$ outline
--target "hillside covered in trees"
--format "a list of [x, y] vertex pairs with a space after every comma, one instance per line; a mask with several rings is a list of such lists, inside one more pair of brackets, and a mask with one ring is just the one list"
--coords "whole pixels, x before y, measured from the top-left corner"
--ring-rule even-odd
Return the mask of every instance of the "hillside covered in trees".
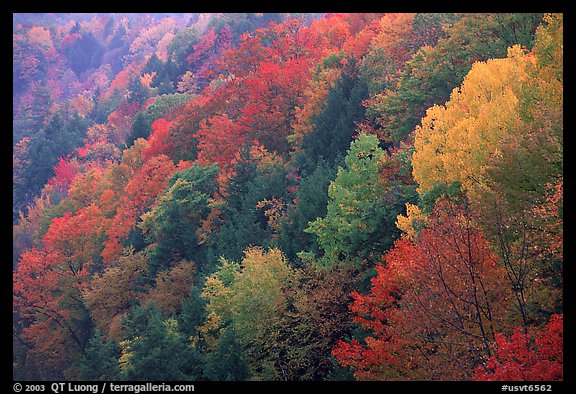
[[180, 14], [115, 14], [13, 14], [13, 377], [17, 380], [279, 380], [520, 380], [563, 381], [563, 15], [522, 13]]

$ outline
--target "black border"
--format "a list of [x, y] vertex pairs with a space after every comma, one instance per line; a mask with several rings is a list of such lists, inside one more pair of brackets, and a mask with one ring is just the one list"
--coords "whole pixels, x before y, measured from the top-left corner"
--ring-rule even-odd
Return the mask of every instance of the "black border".
[[[173, 2], [159, 1], [151, 2], [141, 1], [137, 3], [125, 1], [112, 4], [92, 1], [22, 1], [2, 2], [2, 27], [7, 30], [12, 28], [12, 13], [45, 12], [63, 13], [74, 12], [118, 13], [129, 12], [174, 12], [310, 12], [316, 13], [331, 12], [537, 12], [560, 12], [564, 14], [566, 54], [564, 64], [568, 66], [569, 73], [565, 73], [565, 97], [568, 108], [574, 108], [571, 98], [576, 86], [573, 77], [574, 25], [573, 12], [565, 1], [550, 1], [513, 3], [478, 1], [474, 4], [462, 2], [450, 3], [428, 2], [420, 5], [416, 2], [396, 1], [386, 3], [375, 0], [369, 1], [287, 3], [268, 2], [264, 3], [234, 2]], [[194, 384], [196, 393], [211, 392], [215, 390], [245, 390], [267, 392], [277, 389], [284, 389], [311, 392], [322, 390], [389, 390], [393, 392], [407, 390], [450, 392], [460, 392], [477, 389], [487, 393], [502, 392], [502, 385], [518, 386], [517, 391], [529, 391], [528, 385], [550, 385], [552, 392], [576, 392], [576, 338], [574, 303], [576, 296], [571, 281], [576, 269], [572, 242], [563, 242], [565, 247], [564, 282], [564, 358], [564, 382], [459, 382], [445, 381], [441, 382], [421, 381], [399, 382], [230, 382], [164, 382], [172, 386], [179, 384]], [[568, 170], [565, 183], [566, 204], [564, 209], [565, 215], [565, 241], [573, 235], [572, 207], [574, 187]], [[6, 269], [2, 276], [7, 283], [2, 286], [2, 299], [12, 299], [10, 291], [12, 274]], [[2, 337], [7, 341], [12, 337], [8, 323], [12, 320], [9, 308], [0, 308], [5, 315], [2, 319], [6, 332]], [[0, 385], [14, 392], [14, 384], [41, 384], [45, 386], [45, 393], [51, 393], [50, 382], [8, 382]], [[11, 144], [7, 141], [1, 146], [10, 151], [0, 155], [0, 160], [9, 161], [12, 155]], [[6, 364], [2, 370], [7, 373], [11, 370], [10, 352], [2, 351]], [[570, 111], [566, 127], [570, 134], [574, 133], [573, 111]], [[6, 203], [6, 227], [11, 226], [11, 210]], [[73, 382], [88, 384], [98, 384], [100, 394], [104, 382]], [[9, 48], [9, 32], [4, 32], [5, 43]], [[142, 384], [146, 382], [114, 382], [121, 384]], [[5, 258], [4, 265], [8, 267], [10, 258]], [[9, 57], [9, 49], [5, 48], [5, 56]], [[7, 137], [8, 123], [3, 134]], [[4, 115], [4, 122], [9, 123], [8, 117]], [[4, 64], [9, 64], [7, 58]]]

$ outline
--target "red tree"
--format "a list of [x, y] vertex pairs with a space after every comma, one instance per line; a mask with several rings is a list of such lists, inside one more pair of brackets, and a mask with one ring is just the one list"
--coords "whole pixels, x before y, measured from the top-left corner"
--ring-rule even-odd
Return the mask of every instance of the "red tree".
[[62, 158], [58, 158], [58, 164], [54, 167], [54, 171], [55, 175], [48, 181], [48, 185], [52, 186], [62, 193], [67, 193], [70, 186], [78, 174], [80, 169], [78, 162], [74, 160], [66, 160]]
[[160, 118], [152, 123], [151, 127], [152, 129], [152, 133], [148, 139], [149, 143], [149, 146], [143, 150], [142, 154], [145, 160], [148, 160], [153, 157], [162, 154], [169, 154], [175, 144], [170, 141], [170, 129], [173, 123], [163, 118]]
[[358, 379], [470, 379], [476, 365], [491, 356], [491, 346], [496, 330], [504, 324], [504, 318], [510, 311], [510, 292], [505, 283], [505, 273], [490, 250], [488, 243], [475, 225], [474, 216], [464, 205], [443, 201], [438, 204], [415, 240], [399, 239], [385, 257], [385, 265], [377, 266], [377, 276], [371, 279], [372, 287], [368, 294], [352, 293], [354, 301], [349, 308], [356, 314], [355, 321], [372, 333], [363, 341], [340, 342], [333, 353], [340, 363], [353, 369]]
[[549, 322], [541, 331], [537, 331], [535, 336], [524, 333], [523, 327], [517, 327], [509, 341], [503, 334], [496, 334], [496, 355], [492, 356], [486, 364], [478, 366], [475, 371], [474, 380], [489, 381], [495, 380], [500, 381], [554, 381], [563, 379], [563, 314], [557, 314], [552, 316]]
[[235, 123], [225, 115], [212, 116], [208, 121], [204, 120], [200, 121], [200, 129], [195, 135], [198, 140], [198, 162], [202, 165], [208, 165], [216, 162], [222, 170], [229, 167], [237, 155], [244, 142], [245, 136], [245, 130], [242, 126]]

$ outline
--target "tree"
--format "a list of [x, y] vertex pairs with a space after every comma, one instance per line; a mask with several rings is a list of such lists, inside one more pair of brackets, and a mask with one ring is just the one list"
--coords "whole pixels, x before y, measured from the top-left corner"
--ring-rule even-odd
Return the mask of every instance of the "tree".
[[176, 90], [180, 93], [191, 94], [196, 94], [199, 89], [197, 84], [195, 75], [190, 71], [186, 71], [179, 82]]
[[221, 116], [214, 116], [206, 120], [200, 121], [200, 128], [195, 136], [198, 141], [198, 164], [205, 165], [216, 163], [222, 171], [231, 171], [230, 167], [238, 155], [246, 137], [246, 131], [243, 126], [232, 121], [225, 114]]
[[90, 31], [82, 31], [78, 36], [78, 38], [68, 45], [63, 48], [65, 56], [74, 72], [79, 76], [90, 68], [98, 68], [103, 54], [103, 48], [101, 44]]
[[205, 263], [205, 259], [202, 255], [203, 246], [206, 236], [201, 234], [201, 224], [209, 215], [211, 198], [216, 189], [215, 177], [217, 173], [217, 166], [202, 167], [194, 165], [186, 169], [175, 173], [167, 182], [167, 186], [162, 194], [158, 198], [155, 207], [142, 216], [142, 221], [139, 227], [143, 229], [146, 239], [155, 245], [150, 254], [149, 270], [154, 275], [161, 269], [180, 260], [192, 260], [201, 265]]
[[355, 134], [356, 122], [361, 121], [365, 113], [362, 101], [367, 98], [367, 87], [354, 73], [354, 62], [350, 62], [349, 69], [343, 71], [340, 78], [335, 81], [327, 96], [325, 107], [320, 116], [314, 118], [314, 130], [304, 136], [303, 145], [304, 155], [315, 159], [322, 158], [329, 163], [341, 163], [341, 158], [349, 147]]
[[151, 125], [147, 122], [146, 117], [143, 112], [139, 112], [135, 117], [133, 122], [131, 128], [130, 134], [126, 137], [126, 146], [128, 147], [132, 146], [135, 140], [139, 138], [147, 139], [152, 132]]
[[119, 353], [118, 345], [112, 340], [107, 342], [103, 339], [98, 329], [96, 329], [93, 336], [90, 340], [81, 359], [79, 368], [81, 377], [84, 380], [92, 381], [117, 380], [120, 372], [118, 363]]
[[144, 287], [144, 280], [147, 276], [147, 259], [144, 253], [134, 253], [133, 249], [127, 249], [118, 259], [117, 263], [107, 268], [101, 273], [94, 276], [83, 292], [83, 299], [99, 332], [103, 334], [105, 338], [119, 340], [111, 328], [114, 323], [114, 319], [127, 313], [134, 304], [143, 297]]
[[151, 158], [162, 154], [167, 155], [172, 152], [173, 144], [169, 141], [170, 135], [170, 130], [172, 123], [163, 118], [160, 118], [152, 123], [151, 128], [152, 132], [148, 139], [149, 145], [143, 150], [142, 154], [145, 160], [151, 159]]
[[150, 96], [149, 86], [147, 87], [143, 84], [140, 77], [136, 76], [130, 80], [128, 87], [129, 93], [128, 92], [127, 102], [130, 104], [136, 103], [141, 107]]
[[308, 64], [303, 61], [292, 60], [284, 63], [263, 62], [259, 64], [255, 73], [248, 76], [244, 81], [242, 90], [246, 95], [246, 102], [239, 122], [246, 130], [250, 140], [256, 139], [268, 150], [279, 154], [285, 157], [289, 149], [288, 137], [291, 133], [291, 124], [295, 117], [296, 107], [300, 101], [309, 79], [309, 71]]
[[221, 214], [217, 223], [219, 229], [213, 252], [216, 257], [222, 256], [232, 260], [241, 258], [244, 250], [250, 246], [271, 246], [273, 236], [277, 230], [271, 226], [264, 210], [257, 207], [263, 200], [283, 202], [287, 191], [288, 179], [286, 178], [287, 170], [278, 156], [265, 150], [260, 144], [243, 147], [232, 174], [223, 187], [224, 204], [221, 208]]
[[302, 176], [293, 203], [288, 206], [286, 216], [281, 220], [277, 243], [280, 248], [286, 255], [289, 261], [294, 261], [297, 257], [297, 253], [302, 251], [309, 252], [319, 255], [321, 252], [316, 235], [304, 231], [308, 226], [309, 223], [321, 217], [325, 217], [327, 213], [326, 208], [328, 204], [328, 189], [330, 184], [336, 176], [337, 169], [328, 165], [325, 161], [319, 161], [315, 170], [309, 174]]
[[81, 145], [82, 141], [86, 134], [87, 126], [87, 121], [75, 114], [69, 117], [64, 114], [56, 112], [51, 118], [49, 122], [39, 133], [34, 135], [30, 141], [30, 146], [27, 156], [29, 160], [29, 164], [25, 167], [21, 177], [22, 182], [18, 191], [22, 191], [23, 195], [18, 195], [17, 198], [26, 201], [32, 196], [37, 194], [54, 174], [54, 168], [58, 163], [58, 159], [67, 157], [75, 148]]
[[395, 143], [406, 139], [426, 114], [426, 110], [434, 105], [440, 105], [449, 99], [453, 89], [460, 85], [475, 62], [504, 57], [508, 48], [516, 44], [529, 49], [533, 47], [534, 32], [541, 21], [541, 14], [528, 14], [492, 13], [494, 14], [464, 14], [451, 23], [450, 19], [443, 36], [434, 45], [426, 45], [419, 49], [405, 65], [396, 88], [387, 89], [372, 96], [367, 109], [368, 113], [382, 129], [380, 133], [385, 139]]
[[[122, 244], [132, 229], [136, 227], [137, 220], [151, 205], [157, 197], [166, 188], [169, 179], [175, 172], [188, 167], [190, 163], [181, 163], [177, 166], [164, 154], [152, 157], [143, 163], [141, 162], [142, 158], [133, 158], [138, 161], [133, 164], [142, 166], [133, 168], [128, 171], [134, 171], [126, 178], [124, 174], [119, 174], [120, 178], [128, 179], [128, 182], [122, 181], [125, 185], [116, 211], [111, 224], [106, 231], [108, 238], [104, 243], [102, 254], [103, 260], [108, 263], [118, 256], [122, 248]], [[141, 151], [135, 150], [135, 156], [142, 154], [144, 146], [140, 146]], [[129, 162], [128, 155], [124, 154], [124, 158]]]
[[557, 314], [552, 316], [548, 324], [540, 330], [536, 331], [535, 335], [526, 334], [522, 327], [517, 327], [509, 341], [503, 334], [496, 335], [496, 355], [492, 356], [485, 365], [477, 366], [473, 379], [481, 381], [555, 381], [563, 379], [563, 314]]
[[422, 126], [418, 126], [415, 131], [415, 150], [413, 158], [414, 178], [419, 184], [420, 193], [430, 189], [435, 182], [460, 182], [473, 199], [475, 193], [486, 185], [484, 170], [490, 157], [499, 155], [498, 142], [507, 135], [521, 132], [518, 122], [518, 92], [523, 82], [528, 76], [525, 70], [531, 59], [524, 55], [519, 47], [510, 48], [507, 59], [493, 59], [475, 64], [460, 88], [454, 91], [446, 106], [435, 106], [427, 110], [427, 116], [422, 119]]
[[238, 344], [238, 340], [233, 325], [225, 329], [219, 338], [216, 348], [206, 356], [204, 375], [208, 380], [221, 381], [240, 381], [247, 380], [250, 376], [248, 365], [244, 356], [242, 347]]
[[61, 158], [58, 158], [58, 164], [54, 168], [55, 176], [48, 180], [48, 185], [55, 188], [57, 190], [62, 193], [67, 194], [68, 189], [73, 182], [75, 178], [78, 174], [80, 169], [77, 161], [73, 160], [67, 161]]
[[339, 343], [333, 354], [343, 365], [353, 368], [356, 378], [370, 380], [444, 379], [457, 380], [471, 378], [477, 365], [486, 361], [493, 355], [492, 343], [497, 333], [507, 325], [507, 316], [513, 311], [510, 290], [505, 284], [506, 274], [477, 225], [473, 212], [463, 202], [443, 200], [437, 204], [426, 224], [414, 241], [405, 238], [399, 239], [385, 256], [386, 265], [377, 265], [378, 274], [371, 279], [372, 287], [368, 294], [352, 293], [354, 300], [350, 307], [356, 315], [354, 320], [369, 332], [365, 337]]
[[195, 278], [197, 274], [195, 264], [188, 261], [183, 261], [173, 264], [173, 266], [158, 273], [155, 279], [153, 286], [149, 287], [148, 293], [144, 298], [142, 304], [145, 305], [152, 302], [164, 316], [168, 316], [180, 314], [183, 307], [183, 303], [187, 300], [190, 301], [189, 295], [192, 287], [196, 281]]
[[370, 40], [370, 47], [365, 55], [362, 59], [360, 67], [362, 74], [368, 78], [370, 95], [380, 92], [392, 86], [404, 64], [417, 48], [414, 48], [411, 42], [414, 34], [413, 30], [414, 20], [416, 15], [412, 13], [388, 13], [378, 20], [379, 33]]
[[398, 230], [393, 224], [396, 218], [403, 208], [403, 203], [395, 198], [394, 194], [398, 192], [395, 188], [391, 177], [382, 176], [381, 173], [390, 159], [387, 152], [380, 148], [378, 138], [374, 135], [360, 134], [359, 138], [351, 144], [345, 159], [346, 167], [339, 167], [336, 179], [331, 182], [328, 191], [329, 198], [326, 215], [311, 222], [305, 232], [315, 234], [325, 255], [317, 262], [328, 269], [340, 263], [359, 264], [364, 258], [375, 259], [375, 254], [387, 249], [398, 235]]
[[[286, 313], [290, 304], [290, 287], [294, 285], [295, 274], [280, 251], [276, 249], [265, 250], [255, 247], [246, 250], [240, 265], [223, 261], [221, 268], [206, 281], [203, 294], [208, 299], [207, 310], [219, 317], [223, 323], [231, 325], [240, 345], [244, 349], [252, 377], [258, 379], [287, 379], [284, 374], [286, 351], [282, 346], [280, 339], [283, 329], [281, 323], [282, 315]], [[220, 339], [220, 346], [232, 339]], [[224, 332], [230, 329], [223, 325]], [[217, 351], [212, 357], [219, 357]], [[266, 321], [266, 326], [260, 323]], [[226, 335], [234, 335], [230, 332]]]
[[34, 248], [23, 253], [13, 274], [14, 310], [16, 329], [13, 334], [29, 348], [26, 359], [37, 365], [39, 377], [64, 379], [66, 370], [72, 366], [81, 354], [90, 336], [90, 319], [82, 302], [81, 291], [87, 278], [87, 267], [80, 271], [74, 267], [69, 267], [60, 250], [46, 250]]
[[90, 205], [77, 211], [73, 214], [67, 211], [62, 217], [54, 218], [51, 222], [47, 232], [43, 235], [43, 244], [45, 249], [55, 251], [61, 254], [63, 261], [68, 267], [73, 275], [78, 275], [85, 271], [89, 272], [95, 270], [100, 260], [101, 243], [104, 237], [104, 230], [106, 226], [106, 221], [100, 209], [94, 205]]
[[[426, 193], [440, 184], [460, 183], [477, 210], [485, 209], [481, 224], [487, 237], [492, 240], [507, 271], [508, 279], [521, 320], [515, 323], [527, 329], [530, 324], [547, 319], [551, 313], [558, 313], [559, 294], [553, 290], [557, 283], [552, 277], [558, 277], [562, 269], [561, 258], [553, 257], [539, 247], [542, 234], [535, 222], [534, 207], [542, 206], [549, 196], [551, 185], [562, 185], [562, 97], [561, 74], [557, 63], [562, 59], [558, 32], [562, 24], [561, 19], [547, 14], [548, 24], [537, 29], [534, 50], [526, 55], [518, 46], [510, 47], [507, 58], [476, 63], [465, 78], [461, 87], [453, 92], [445, 107], [433, 106], [416, 130], [413, 160], [414, 178], [418, 181], [421, 194]], [[544, 46], [554, 53], [553, 58], [542, 54], [546, 60], [542, 61], [536, 56]], [[556, 283], [545, 290], [540, 286], [544, 283]], [[562, 218], [555, 215], [555, 223], [562, 223]], [[538, 278], [545, 272], [545, 280]]]
[[119, 343], [121, 349], [120, 364], [121, 377], [126, 380], [171, 381], [199, 380], [202, 375], [202, 360], [200, 355], [180, 331], [177, 320], [170, 318], [163, 321], [159, 312], [151, 303], [148, 307], [135, 309], [125, 322], [127, 328], [126, 339]]

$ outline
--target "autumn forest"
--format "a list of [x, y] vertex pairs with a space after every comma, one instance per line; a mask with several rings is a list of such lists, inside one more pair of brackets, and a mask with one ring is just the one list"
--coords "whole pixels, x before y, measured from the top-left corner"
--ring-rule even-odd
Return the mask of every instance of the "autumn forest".
[[13, 318], [12, 363], [14, 380], [163, 381], [342, 381], [346, 380], [423, 381], [563, 381], [563, 14], [535, 13], [128, 13], [56, 14], [14, 13], [13, 21]]

